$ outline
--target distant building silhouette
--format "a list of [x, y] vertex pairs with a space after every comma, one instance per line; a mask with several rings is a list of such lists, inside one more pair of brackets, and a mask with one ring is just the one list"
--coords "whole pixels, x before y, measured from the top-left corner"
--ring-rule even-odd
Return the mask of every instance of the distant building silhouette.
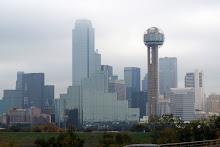
[[126, 100], [126, 88], [124, 80], [121, 80], [109, 79], [108, 86], [108, 92], [111, 93], [117, 93], [117, 96], [118, 100]]
[[31, 107], [32, 106], [36, 106], [36, 107], [41, 109], [41, 112], [44, 108], [44, 106], [45, 102], [43, 101], [44, 91], [44, 73], [26, 73], [28, 74], [23, 74], [22, 79], [22, 90], [23, 104], [23, 108], [25, 108], [26, 109]]
[[159, 89], [160, 95], [164, 95], [165, 99], [166, 97], [166, 91], [167, 93], [170, 89], [171, 88], [177, 88], [178, 84], [177, 75], [177, 58], [175, 57], [166, 57], [164, 58], [160, 58], [159, 61]]
[[75, 23], [75, 27], [72, 31], [72, 81], [73, 79], [72, 84], [74, 86], [79, 86], [81, 83], [81, 79], [84, 78], [89, 78], [91, 74], [95, 73], [96, 70], [101, 70], [101, 55], [96, 52], [95, 52], [94, 48], [95, 44], [94, 40], [95, 38], [94, 33], [94, 29], [90, 20], [82, 19], [78, 20], [77, 19]]
[[138, 91], [140, 92], [136, 92], [132, 93], [132, 98], [131, 107], [134, 108], [139, 108], [140, 110], [140, 118], [144, 118], [142, 117], [148, 115], [146, 114], [147, 110], [146, 108], [147, 108], [148, 95], [147, 91]]
[[106, 65], [101, 65], [101, 70], [103, 71], [107, 71], [108, 73], [108, 78], [112, 78], [113, 74], [113, 70], [112, 66]]
[[204, 85], [204, 75], [203, 71], [200, 71], [199, 73], [198, 69], [195, 69], [194, 72], [186, 73], [185, 80], [185, 86], [186, 88], [191, 87], [193, 87], [195, 90], [195, 109], [197, 110], [201, 110], [203, 111], [205, 107], [205, 102]]
[[133, 92], [137, 92], [140, 91], [140, 68], [134, 67], [125, 67], [124, 70], [124, 79], [126, 87], [126, 98], [127, 100], [131, 100], [132, 98], [132, 94]]

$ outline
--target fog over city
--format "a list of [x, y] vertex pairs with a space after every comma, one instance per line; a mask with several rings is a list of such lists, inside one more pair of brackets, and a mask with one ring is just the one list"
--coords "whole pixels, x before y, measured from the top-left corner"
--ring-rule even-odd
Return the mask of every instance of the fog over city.
[[71, 85], [72, 81], [72, 31], [76, 19], [88, 19], [92, 21], [93, 28], [95, 28], [95, 47], [101, 55], [102, 60], [102, 64], [107, 64], [113, 66], [114, 74], [118, 74], [120, 79], [124, 79], [124, 67], [137, 67], [141, 68], [141, 80], [147, 71], [147, 49], [143, 42], [143, 33], [149, 28], [155, 26], [161, 29], [165, 35], [165, 40], [164, 44], [159, 50], [159, 57], [177, 57], [178, 69], [178, 88], [184, 87], [184, 77], [187, 72], [193, 72], [195, 68], [204, 71], [205, 81], [205, 91], [207, 96], [211, 92], [220, 93], [219, 85], [220, 77], [219, 61], [220, 55], [219, 43], [220, 41], [220, 0], [186, 0], [182, 1], [170, 0], [141, 0], [137, 1], [127, 0], [113, 0], [109, 1], [97, 0], [67, 0], [63, 1], [55, 0], [0, 0], [0, 99], [3, 95], [3, 89], [15, 89], [15, 84], [17, 71], [23, 71], [26, 73], [40, 72], [45, 73], [45, 84], [50, 84], [55, 85], [55, 97], [58, 98], [60, 93], [66, 93], [67, 87]]

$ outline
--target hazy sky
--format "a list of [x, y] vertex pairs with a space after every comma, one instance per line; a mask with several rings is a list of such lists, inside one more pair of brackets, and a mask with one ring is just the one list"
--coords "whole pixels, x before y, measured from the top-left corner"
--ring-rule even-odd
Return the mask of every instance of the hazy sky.
[[142, 79], [147, 70], [147, 50], [143, 43], [142, 38], [144, 31], [150, 27], [155, 26], [160, 28], [165, 33], [165, 43], [159, 50], [159, 57], [177, 57], [178, 63], [178, 83], [179, 87], [184, 87], [184, 76], [186, 72], [190, 72], [197, 68], [203, 70], [205, 74], [205, 90], [208, 95], [210, 91], [220, 93], [220, 69], [218, 69], [220, 62], [220, 49], [219, 45], [220, 41], [220, 0], [164, 0], [100, 0], [0, 0], [0, 97], [2, 97], [4, 89], [15, 89], [15, 84], [17, 71], [34, 72], [41, 72], [45, 73], [45, 83], [55, 85], [56, 98], [62, 93], [66, 93], [67, 87], [71, 85], [72, 45], [72, 31], [76, 19], [90, 19], [95, 29], [95, 47], [102, 56], [102, 64], [112, 65], [114, 69], [114, 74], [118, 74], [120, 79], [123, 79], [124, 67], [129, 66], [140, 67]]

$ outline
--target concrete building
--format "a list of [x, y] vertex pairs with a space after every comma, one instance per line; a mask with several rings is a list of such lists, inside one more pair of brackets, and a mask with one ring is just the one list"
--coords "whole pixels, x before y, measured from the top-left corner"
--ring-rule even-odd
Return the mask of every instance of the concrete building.
[[171, 88], [177, 88], [178, 84], [177, 77], [177, 58], [175, 57], [166, 57], [164, 58], [160, 58], [159, 61], [159, 89], [160, 95], [164, 95], [165, 98], [166, 96], [166, 91], [167, 93], [170, 89]]
[[158, 96], [159, 92], [158, 77], [158, 48], [163, 45], [164, 41], [164, 33], [159, 29], [155, 27], [152, 27], [148, 29], [144, 34], [143, 40], [148, 49], [148, 112], [148, 116], [158, 114]]
[[144, 79], [142, 81], [142, 91], [148, 91], [148, 74], [146, 72]]
[[206, 110], [205, 108], [206, 112], [216, 113], [220, 113], [220, 95], [218, 94], [212, 94], [208, 96], [206, 104]]
[[170, 99], [159, 99], [159, 115], [168, 114], [172, 113], [170, 111]]
[[108, 92], [111, 93], [117, 93], [117, 99], [120, 100], [126, 100], [126, 88], [124, 80], [119, 80], [109, 79], [108, 86]]
[[9, 125], [18, 124], [30, 124], [30, 118], [29, 111], [26, 109], [10, 108], [8, 110], [9, 121]]
[[107, 71], [108, 75], [108, 78], [111, 79], [113, 75], [113, 70], [112, 66], [106, 65], [101, 65], [101, 70], [103, 71]]
[[132, 94], [133, 92], [137, 92], [140, 91], [140, 68], [134, 67], [125, 67], [124, 70], [124, 79], [126, 87], [126, 98], [127, 100], [131, 100], [132, 98]]
[[188, 121], [195, 120], [195, 111], [194, 107], [195, 95], [194, 88], [171, 88], [170, 93], [170, 110], [174, 117], [179, 117], [184, 121]]
[[195, 109], [198, 110], [203, 111], [205, 107], [205, 102], [204, 85], [204, 74], [201, 70], [199, 73], [198, 69], [195, 69], [194, 72], [190, 73], [186, 73], [185, 80], [185, 86], [186, 88], [191, 87], [193, 87], [195, 90]]

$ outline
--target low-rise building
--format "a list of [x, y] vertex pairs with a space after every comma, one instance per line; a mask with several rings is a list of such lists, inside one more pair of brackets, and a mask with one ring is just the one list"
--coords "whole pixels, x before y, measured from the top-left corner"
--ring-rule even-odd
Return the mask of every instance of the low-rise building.
[[9, 123], [10, 125], [17, 124], [29, 124], [30, 122], [30, 118], [29, 111], [26, 109], [12, 108], [8, 108]]

